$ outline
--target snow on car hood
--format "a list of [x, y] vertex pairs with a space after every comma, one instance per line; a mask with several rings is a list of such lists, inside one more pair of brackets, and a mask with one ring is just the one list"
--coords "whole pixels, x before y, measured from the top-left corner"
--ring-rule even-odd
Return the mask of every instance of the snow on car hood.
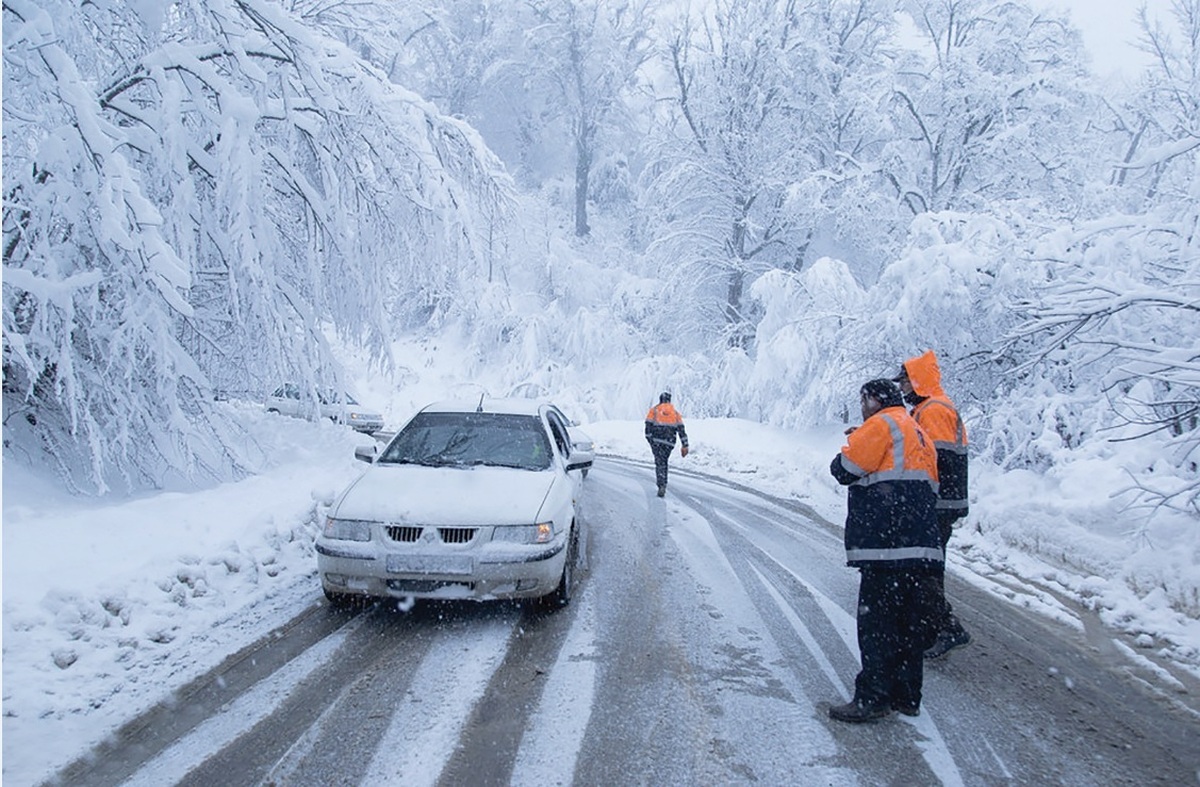
[[416, 465], [373, 465], [345, 491], [330, 514], [337, 518], [415, 524], [460, 525], [533, 524], [555, 478], [553, 471], [534, 471], [495, 467], [441, 468]]

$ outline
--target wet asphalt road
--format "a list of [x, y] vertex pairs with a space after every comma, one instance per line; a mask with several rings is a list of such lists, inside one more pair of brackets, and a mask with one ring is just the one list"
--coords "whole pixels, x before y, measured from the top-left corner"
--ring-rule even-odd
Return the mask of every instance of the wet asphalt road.
[[315, 584], [312, 599], [257, 642], [129, 725], [112, 741], [60, 774], [62, 784], [315, 785], [402, 784], [486, 785], [965, 784], [1200, 784], [1200, 722], [1195, 681], [1189, 695], [1160, 686], [1154, 675], [1124, 660], [1108, 634], [1082, 609], [1078, 629], [1048, 621], [1020, 607], [1023, 584], [1002, 575], [968, 585], [951, 576], [947, 584], [957, 613], [974, 635], [973, 643], [927, 666], [924, 710], [916, 720], [896, 715], [866, 726], [829, 721], [825, 709], [848, 698], [857, 668], [853, 615], [858, 574], [844, 566], [839, 530], [800, 505], [675, 471], [667, 497], [656, 498], [651, 467], [602, 458], [585, 483], [583, 567], [571, 606], [550, 614], [515, 603], [419, 603], [406, 612], [389, 602], [346, 613], [326, 607]]

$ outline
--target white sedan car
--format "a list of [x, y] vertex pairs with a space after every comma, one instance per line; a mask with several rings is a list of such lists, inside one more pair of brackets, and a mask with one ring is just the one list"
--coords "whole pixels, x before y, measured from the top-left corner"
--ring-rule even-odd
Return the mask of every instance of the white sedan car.
[[268, 412], [281, 414], [299, 418], [304, 418], [317, 413], [323, 418], [328, 418], [335, 423], [344, 423], [357, 431], [368, 434], [381, 430], [384, 424], [382, 415], [371, 411], [361, 405], [349, 394], [340, 395], [335, 391], [323, 391], [319, 393], [317, 402], [305, 402], [300, 388], [297, 384], [288, 383], [277, 388], [268, 398], [264, 408]]
[[425, 598], [458, 599], [543, 598], [555, 607], [569, 603], [580, 538], [579, 502], [583, 473], [592, 463], [592, 453], [573, 446], [565, 417], [551, 404], [523, 399], [498, 399], [476, 403], [451, 402], [429, 405], [416, 414], [375, 457], [373, 448], [361, 448], [355, 454], [372, 465], [336, 499], [316, 544], [318, 568], [325, 595], [335, 604], [370, 598]]

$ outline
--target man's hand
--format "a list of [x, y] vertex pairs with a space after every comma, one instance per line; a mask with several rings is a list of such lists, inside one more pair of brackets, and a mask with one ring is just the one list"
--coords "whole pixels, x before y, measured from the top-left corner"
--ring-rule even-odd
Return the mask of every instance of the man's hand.
[[682, 444], [681, 449], [681, 457], [685, 457], [688, 455], [689, 451], [688, 446]]

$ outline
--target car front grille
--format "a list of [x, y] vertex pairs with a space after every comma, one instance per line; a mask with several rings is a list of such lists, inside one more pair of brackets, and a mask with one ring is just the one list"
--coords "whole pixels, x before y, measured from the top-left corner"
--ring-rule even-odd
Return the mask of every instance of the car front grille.
[[[470, 527], [438, 527], [437, 531], [441, 542], [448, 544], [465, 544], [470, 543], [478, 532], [478, 528]], [[415, 543], [419, 541], [425, 528], [421, 526], [411, 526], [389, 525], [384, 528], [389, 539], [395, 542], [406, 543]]]
[[454, 527], [445, 527], [443, 528], [438, 528], [439, 536], [444, 543], [453, 544], [465, 544], [470, 542], [474, 537], [478, 528]]
[[402, 526], [390, 525], [385, 527], [386, 534], [392, 541], [407, 543], [416, 543], [420, 537], [423, 528], [419, 526]]
[[388, 579], [387, 584], [388, 588], [394, 591], [412, 593], [432, 593], [445, 588], [462, 588], [471, 592], [475, 591], [476, 583], [467, 581], [410, 579]]

